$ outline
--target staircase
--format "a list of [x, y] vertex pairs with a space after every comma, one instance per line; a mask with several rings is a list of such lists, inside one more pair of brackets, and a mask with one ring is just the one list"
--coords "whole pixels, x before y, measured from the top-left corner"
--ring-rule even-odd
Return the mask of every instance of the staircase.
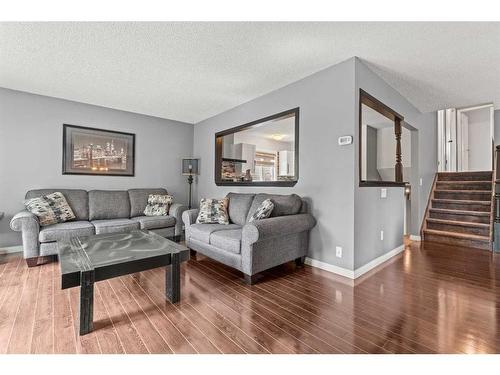
[[493, 212], [493, 197], [492, 193], [493, 181], [493, 172], [488, 170], [483, 172], [439, 172], [435, 177], [421, 231], [422, 240], [452, 245], [491, 250], [492, 246]]

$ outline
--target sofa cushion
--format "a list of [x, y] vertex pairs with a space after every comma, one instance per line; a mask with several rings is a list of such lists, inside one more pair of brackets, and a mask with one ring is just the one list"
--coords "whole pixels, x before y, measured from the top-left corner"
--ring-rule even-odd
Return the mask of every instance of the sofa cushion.
[[64, 196], [76, 217], [76, 220], [89, 220], [88, 211], [88, 195], [87, 191], [83, 190], [71, 189], [35, 189], [27, 192], [25, 198], [30, 199], [54, 193], [55, 192], [61, 192]]
[[227, 210], [229, 199], [227, 198], [219, 199], [203, 198], [200, 200], [200, 204], [198, 216], [195, 223], [202, 224], [220, 224], [229, 225], [229, 218]]
[[89, 198], [89, 220], [102, 220], [122, 218], [130, 218], [130, 206], [129, 195], [126, 191], [98, 190], [94, 190], [88, 192]]
[[188, 227], [189, 235], [191, 237], [208, 244], [210, 243], [210, 235], [215, 232], [225, 230], [241, 229], [241, 226], [234, 224], [193, 224]]
[[144, 211], [144, 216], [165, 216], [169, 214], [169, 209], [172, 203], [173, 199], [172, 195], [159, 195], [151, 194], [149, 196], [147, 205]]
[[250, 218], [248, 222], [253, 222], [253, 221], [265, 219], [270, 217], [274, 208], [274, 204], [271, 199], [265, 199]]
[[227, 230], [217, 231], [210, 234], [210, 245], [211, 245], [220, 249], [231, 252], [237, 254], [241, 253], [241, 247], [242, 229], [236, 229], [232, 230]]
[[108, 220], [96, 220], [90, 221], [95, 228], [95, 234], [108, 233], [119, 233], [128, 232], [134, 230], [139, 229], [139, 222], [128, 219], [112, 219]]
[[130, 217], [143, 216], [148, 200], [149, 195], [153, 194], [154, 195], [164, 195], [168, 194], [166, 189], [160, 188], [153, 188], [151, 189], [132, 189], [128, 190], [128, 192], [130, 203]]
[[75, 216], [71, 208], [67, 202], [64, 196], [61, 192], [54, 192], [54, 193], [38, 197], [25, 200], [24, 203], [26, 209], [38, 217], [40, 226], [46, 226], [61, 223], [75, 219]]
[[271, 199], [274, 205], [271, 217], [276, 217], [281, 216], [298, 214], [300, 212], [302, 204], [302, 199], [296, 194], [285, 195], [269, 194], [261, 193], [256, 195], [247, 216], [247, 223], [252, 216], [263, 202], [263, 201], [267, 199]]
[[67, 239], [79, 236], [89, 236], [95, 234], [95, 228], [90, 222], [86, 221], [71, 221], [73, 222], [68, 222], [56, 224], [44, 227], [40, 231], [39, 236], [39, 240], [41, 243], [57, 241], [63, 239]]
[[174, 217], [170, 216], [139, 216], [130, 219], [139, 223], [141, 229], [151, 229], [164, 228], [168, 227], [175, 226], [176, 221]]
[[246, 224], [246, 219], [251, 206], [255, 196], [255, 194], [230, 193], [226, 196], [229, 198], [229, 206], [228, 208], [230, 221], [235, 224], [242, 225]]

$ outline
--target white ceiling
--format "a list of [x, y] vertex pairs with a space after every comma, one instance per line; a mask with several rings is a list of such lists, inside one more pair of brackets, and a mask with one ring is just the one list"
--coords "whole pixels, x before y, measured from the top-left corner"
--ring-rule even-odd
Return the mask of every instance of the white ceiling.
[[277, 140], [273, 138], [274, 135], [278, 135], [282, 137], [279, 141], [286, 142], [291, 142], [295, 140], [295, 116], [282, 119], [271, 120], [257, 125], [248, 129], [244, 130], [245, 133], [253, 135], [253, 136]]
[[458, 107], [490, 102], [500, 105], [500, 23], [247, 23], [110, 23], [0, 23], [0, 86], [45, 95], [188, 122], [198, 122], [351, 57], [358, 56], [419, 109], [426, 112], [448, 107]]

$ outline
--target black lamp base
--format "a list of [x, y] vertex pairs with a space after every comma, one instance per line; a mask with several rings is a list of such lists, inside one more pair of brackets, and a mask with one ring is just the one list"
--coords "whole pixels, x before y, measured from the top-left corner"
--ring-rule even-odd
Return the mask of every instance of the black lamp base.
[[188, 205], [188, 209], [191, 209], [192, 207], [192, 202], [191, 204], [192, 198], [192, 190], [193, 176], [191, 175], [188, 176], [189, 192]]

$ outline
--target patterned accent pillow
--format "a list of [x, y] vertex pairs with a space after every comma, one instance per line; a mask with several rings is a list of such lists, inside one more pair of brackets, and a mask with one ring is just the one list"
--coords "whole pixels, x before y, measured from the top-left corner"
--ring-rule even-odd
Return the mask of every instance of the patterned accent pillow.
[[255, 212], [251, 217], [248, 222], [254, 222], [252, 221], [259, 220], [269, 218], [274, 208], [274, 204], [271, 199], [265, 199], [260, 205]]
[[150, 194], [148, 198], [148, 202], [146, 207], [144, 211], [145, 216], [168, 216], [169, 208], [173, 200], [173, 196], [169, 195], [158, 195]]
[[200, 200], [200, 208], [196, 223], [213, 224], [229, 224], [228, 208], [229, 198], [219, 199], [206, 199], [204, 198]]
[[23, 202], [27, 210], [29, 211], [38, 217], [40, 225], [45, 226], [65, 222], [76, 218], [71, 208], [67, 202], [64, 196], [61, 192], [54, 192], [54, 193], [35, 198], [29, 199]]

